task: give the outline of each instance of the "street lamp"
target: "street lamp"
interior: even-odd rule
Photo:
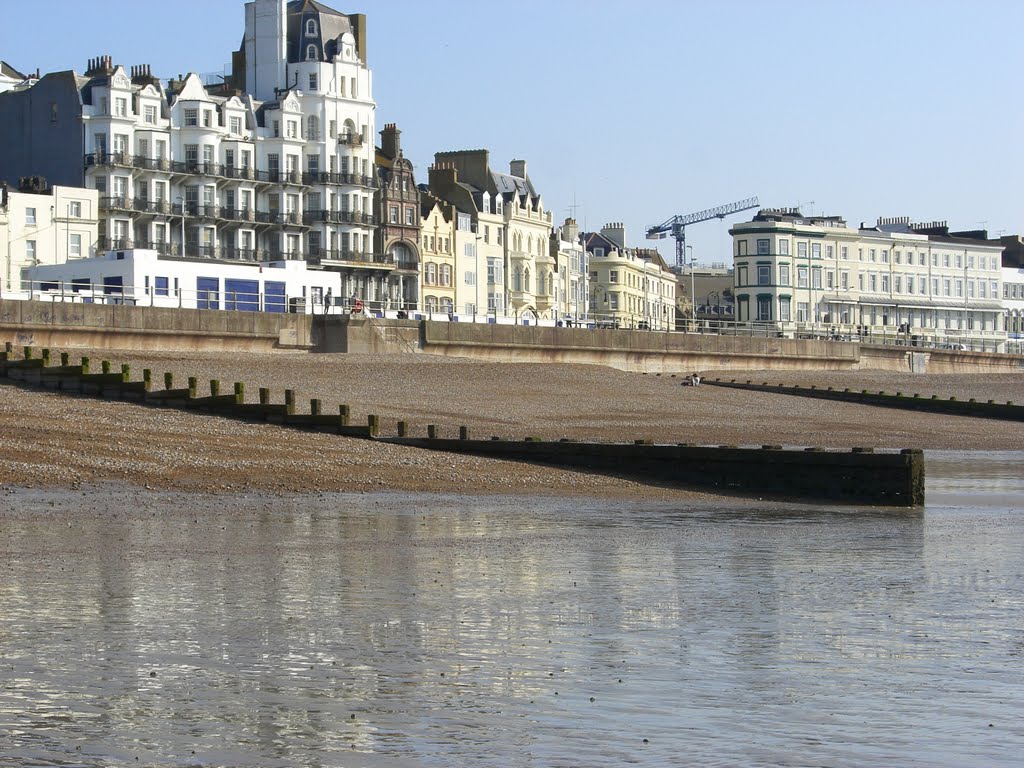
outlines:
[[[690,244],[684,247],[690,254],[689,262],[690,266],[691,288],[690,294],[691,302],[691,317],[695,322],[696,316],[695,291],[694,268],[694,261],[693,248]]]

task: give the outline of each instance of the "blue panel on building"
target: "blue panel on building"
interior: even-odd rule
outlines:
[[[284,282],[270,281],[266,281],[264,285],[264,290],[265,294],[264,305],[265,311],[269,312],[284,313],[286,310],[286,291]]]
[[[197,277],[197,308],[202,309],[219,309],[219,278]]]
[[[260,307],[259,282],[257,280],[225,279],[224,292],[224,307],[229,310],[252,311],[259,311]]]

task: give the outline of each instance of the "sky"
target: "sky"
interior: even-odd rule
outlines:
[[[573,214],[588,231],[617,220],[626,223],[629,245],[648,246],[645,230],[670,218],[755,196],[763,207],[800,207],[805,214],[842,214],[853,226],[885,216],[908,216],[917,221],[947,220],[953,229],[987,228],[991,234],[1024,234],[1024,49],[1015,38],[1024,25],[1024,3],[1014,0],[761,1],[605,0],[522,0],[506,4],[485,0],[362,0],[350,3],[324,1],[341,12],[367,14],[369,64],[373,73],[378,129],[394,121],[421,183],[436,151],[487,148],[494,168],[507,172],[510,159],[522,159],[556,224]],[[164,79],[188,72],[223,73],[244,32],[244,0],[115,1],[48,0],[45,32],[41,31],[38,4],[1,0],[0,58],[22,71],[84,70],[88,59],[105,53],[124,66],[148,63]],[[687,239],[699,264],[731,262],[728,227],[754,211],[688,226]],[[656,244],[670,262],[675,258],[671,239]]]

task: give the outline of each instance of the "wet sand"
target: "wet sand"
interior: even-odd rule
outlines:
[[[260,386],[271,387],[274,402],[282,402],[284,388],[296,389],[300,411],[307,410],[310,397],[322,398],[326,412],[348,403],[354,424],[364,422],[368,413],[380,416],[384,434],[393,434],[399,418],[408,421],[413,434],[424,434],[427,424],[438,424],[442,436],[454,436],[462,424],[475,436],[566,438],[607,441],[651,440],[705,444],[777,444],[797,446],[1004,450],[1024,450],[1024,430],[1015,423],[899,411],[708,386],[683,387],[678,377],[631,374],[599,366],[486,363],[422,355],[202,354],[73,350],[73,354],[131,364],[134,379],[149,367],[159,387],[165,370],[174,372],[176,384],[196,375],[203,391],[211,378],[220,379],[224,389],[241,380],[251,401]],[[579,472],[464,456],[454,456],[177,411],[29,390],[2,383],[0,387],[0,482],[10,486],[65,487],[100,483],[211,492],[401,491],[542,494],[664,499],[695,494]],[[916,375],[862,371],[849,373],[732,372],[724,375],[751,380],[913,392],[1001,401],[1019,399],[1024,375]]]

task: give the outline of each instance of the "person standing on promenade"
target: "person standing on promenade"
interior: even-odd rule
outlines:
[[[331,307],[332,303],[332,292],[330,286],[326,292],[324,296],[324,310],[325,314],[330,314]]]

